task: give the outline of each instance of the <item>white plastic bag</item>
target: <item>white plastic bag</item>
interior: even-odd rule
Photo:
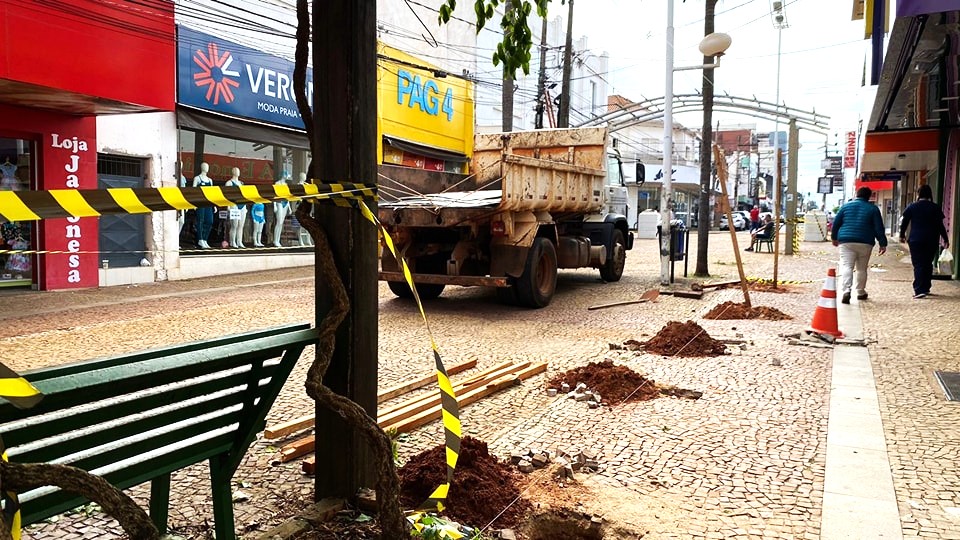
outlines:
[[[953,273],[953,257],[951,251],[948,249],[944,249],[941,253],[937,263],[937,270],[939,274],[945,274],[949,275]]]

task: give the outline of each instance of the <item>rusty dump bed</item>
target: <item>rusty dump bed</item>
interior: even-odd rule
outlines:
[[[396,201],[383,200],[380,204],[381,218],[388,222],[436,226],[451,225],[471,219],[471,215],[486,215],[506,211],[547,211],[553,213],[586,213],[598,211],[602,206],[602,193],[604,188],[607,129],[600,127],[525,131],[476,135],[470,179],[461,184],[433,190],[429,185],[418,185],[421,195],[404,197]],[[469,186],[472,190],[461,189]]]

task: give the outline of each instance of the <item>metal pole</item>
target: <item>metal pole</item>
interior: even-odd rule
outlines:
[[[664,114],[663,178],[663,186],[661,192],[660,210],[661,216],[661,271],[660,275],[661,285],[670,285],[670,254],[671,238],[670,231],[671,227],[670,220],[671,215],[670,206],[672,202],[672,170],[673,88],[674,40],[674,0],[667,0],[666,62],[665,81]]]
[[[780,83],[781,61],[782,27],[778,29],[778,44],[777,65],[775,106],[776,106],[775,126],[774,139],[774,153],[779,152],[779,111]],[[779,220],[780,208],[775,208],[773,212],[775,219]],[[776,178],[780,179],[780,171],[779,168],[776,174]],[[780,190],[779,183],[776,189]],[[778,167],[782,165],[778,161]]]
[[[788,163],[786,209],[785,215],[786,219],[786,242],[784,250],[784,255],[794,255],[794,240],[796,232],[796,225],[798,169],[799,139],[799,131],[796,118],[791,118],[789,123],[788,148]]]

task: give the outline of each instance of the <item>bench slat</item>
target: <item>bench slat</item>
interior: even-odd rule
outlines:
[[[41,417],[32,418],[29,424],[17,429],[7,431],[6,426],[0,426],[0,435],[11,450],[10,454],[17,457],[16,447],[29,441],[34,441],[127,417],[133,414],[179,403],[226,389],[247,384],[251,376],[250,372],[246,371],[170,390],[170,391],[128,401],[106,405],[86,411],[48,419]],[[202,408],[202,404],[180,412],[172,411],[162,413],[164,419],[179,420]],[[224,407],[243,401],[243,389],[239,389],[227,400],[217,399],[217,405]],[[258,373],[260,379],[274,376],[278,365],[267,365]],[[85,439],[81,436],[71,441],[69,447],[86,447]],[[148,424],[155,423],[155,419],[140,419],[132,422]],[[30,462],[47,461],[48,458],[41,459],[29,458]],[[15,460],[27,459],[18,456]]]
[[[20,374],[35,383],[41,381],[127,364],[135,363],[158,358],[194,352],[203,349],[215,348],[230,344],[241,343],[265,337],[273,337],[291,333],[299,332],[310,329],[310,323],[294,323],[271,328],[226,336],[145,350],[108,358],[81,361],[28,371]]]

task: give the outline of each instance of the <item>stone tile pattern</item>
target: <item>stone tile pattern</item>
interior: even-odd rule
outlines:
[[[453,288],[426,306],[432,329],[448,366],[476,357],[479,370],[507,360],[549,361],[549,372],[463,409],[464,433],[486,440],[497,454],[506,458],[514,448],[579,445],[596,449],[605,465],[600,481],[635,491],[655,503],[677,501],[682,527],[664,524],[651,538],[815,538],[819,536],[830,376],[830,350],[788,345],[778,334],[801,331],[811,319],[821,283],[796,287],[793,294],[753,293],[753,304],[774,307],[795,317],[792,321],[707,321],[699,318],[717,303],[743,300],[738,289],[709,293],[701,301],[663,296],[658,303],[588,311],[589,306],[635,298],[660,283],[656,241],[637,240],[622,282],[605,285],[594,271],[562,271],[555,302],[541,311],[499,306],[490,290]],[[22,293],[9,297],[23,307],[0,328],[0,344],[13,368],[24,369],[313,318],[312,268],[70,293]],[[907,379],[921,386],[920,373],[890,373],[877,371],[882,405],[904,423],[885,423],[898,490],[928,508],[957,503],[956,429],[947,434],[953,409],[930,398],[912,400],[905,411],[890,395]],[[545,394],[544,382],[558,372],[610,357],[663,383],[705,392],[698,402],[668,398],[591,411]],[[235,504],[238,530],[256,524],[262,529],[279,522],[290,507],[313,496],[313,479],[300,474],[298,462],[272,466],[279,442],[256,441],[235,479],[235,487],[251,497]],[[431,353],[417,309],[380,286],[380,383],[383,387],[432,371]],[[937,330],[906,329],[899,311],[883,309],[890,302],[907,309],[909,284],[885,284],[872,274],[870,305],[882,314],[864,317],[869,331],[881,341],[871,351],[884,363],[899,362],[902,346],[913,347],[915,358],[957,358],[934,340]],[[716,339],[742,334],[753,343],[731,355],[715,358],[662,357],[638,352],[610,351],[607,344],[652,337],[667,321],[694,319]],[[205,464],[174,475],[171,523],[189,538],[203,538],[203,525],[212,519]],[[29,528],[24,538],[117,538],[120,531],[96,511]],[[779,258],[780,279],[821,280],[836,253],[828,243],[804,243],[799,256]],[[274,423],[312,412],[313,405],[301,387],[312,350],[292,376],[267,422]],[[948,538],[957,527],[941,511],[904,511],[905,527],[927,536]],[[728,233],[711,234],[710,270],[717,281],[737,277]],[[402,459],[442,442],[442,427],[435,421],[404,438],[400,450]],[[744,259],[748,275],[772,278],[773,256],[748,252]],[[146,503],[146,485],[129,491],[139,502]],[[929,400],[938,410],[916,406]],[[945,325],[957,320],[936,318]]]

